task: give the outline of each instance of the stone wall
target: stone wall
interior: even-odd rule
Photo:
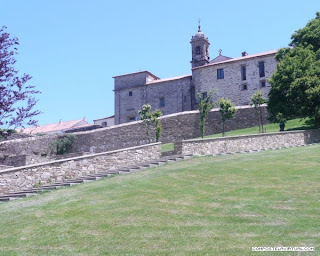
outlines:
[[[207,155],[223,153],[230,153],[259,150],[280,148],[285,147],[291,147],[320,142],[320,131],[318,128],[317,130],[295,131],[271,133],[267,134],[259,134],[242,136],[221,138],[201,139],[186,140],[175,143],[175,151],[176,153],[200,155]]]
[[[27,138],[23,138],[14,140],[4,141],[0,142],[0,158],[1,156],[24,155],[46,155],[48,154],[48,150],[51,144],[51,142],[59,137],[59,135],[47,135],[45,136],[35,136]]]
[[[113,150],[146,144],[148,144],[146,133],[145,124],[139,120],[135,122],[129,123],[94,130],[75,133],[77,137],[72,146],[69,153],[84,152],[89,152],[93,153]],[[189,111],[163,116],[161,118],[163,129],[162,135],[160,141],[164,143],[179,141],[199,137],[201,136],[199,129],[199,111]],[[12,155],[46,155],[51,141],[57,138],[56,136],[43,136],[37,137],[15,140],[17,141],[8,141],[0,142],[0,152]],[[257,115],[253,107],[247,106],[238,107],[238,111],[234,119],[227,121],[225,125],[226,131],[250,127],[257,125]],[[222,128],[220,114],[217,108],[209,113],[206,128],[206,135],[222,132]],[[264,111],[265,123],[267,114],[264,107]],[[155,142],[154,136],[155,132],[152,130],[153,142]]]
[[[95,131],[91,131],[80,133],[76,133],[77,138],[72,147],[72,152],[99,152],[140,145],[148,143],[146,132],[145,124],[140,121],[110,127],[104,128]],[[188,139],[199,137],[201,136],[199,129],[199,111],[189,111],[187,112],[177,113],[161,117],[161,119],[163,130],[160,140],[163,143],[173,142]],[[253,107],[239,107],[235,119],[228,120],[225,125],[226,131],[243,128],[251,127],[257,125],[257,115]],[[221,119],[219,111],[216,109],[209,113],[206,128],[206,135],[211,134],[220,133],[222,130]],[[153,129],[151,133],[154,142],[155,133]],[[266,111],[263,117],[267,116]]]
[[[60,182],[64,180],[84,176],[90,174],[117,168],[123,166],[129,166],[137,163],[160,158],[161,152],[161,147],[160,142],[148,145],[107,152],[99,153],[85,156],[77,157],[46,163],[32,165],[8,169],[0,171],[0,194],[6,194],[9,192],[15,192],[31,188],[38,184],[49,184],[55,182]]]

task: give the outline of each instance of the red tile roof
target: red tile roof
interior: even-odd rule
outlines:
[[[77,127],[82,127],[90,125],[85,119],[78,119],[80,120],[65,121],[61,121],[57,123],[50,124],[33,127],[29,127],[21,130],[23,131],[21,132],[28,134],[47,133],[60,133],[66,130]]]

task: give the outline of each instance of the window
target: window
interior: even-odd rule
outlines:
[[[262,88],[266,87],[266,81],[260,81],[260,87]]]
[[[107,121],[103,121],[105,122],[102,122],[101,126],[103,127],[107,127]]]
[[[241,78],[242,80],[246,80],[246,66],[242,65],[244,66],[241,66]]]
[[[135,121],[135,117],[129,117],[129,121]]]
[[[248,88],[247,84],[242,84],[241,86],[241,90],[247,90]]]
[[[184,96],[184,101],[186,104],[187,100],[187,96]]]
[[[259,62],[259,76],[261,77],[265,77],[265,71],[264,62]]]
[[[217,69],[217,79],[224,79],[224,69],[223,68],[221,69]]]
[[[203,92],[202,95],[202,100],[206,99],[207,97],[207,92]]]
[[[129,96],[132,96],[133,94],[133,92],[131,91],[129,91]]]
[[[160,101],[160,107],[165,107],[165,98],[163,97],[159,99]]]
[[[201,49],[200,46],[196,46],[196,54],[200,54],[201,53]]]

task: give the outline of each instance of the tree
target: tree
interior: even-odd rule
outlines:
[[[221,98],[219,103],[220,107],[220,109],[219,111],[221,115],[222,123],[222,127],[223,133],[222,131],[222,136],[225,136],[225,121],[229,119],[234,118],[235,114],[237,110],[234,105],[229,99],[225,98]]]
[[[156,110],[152,112],[151,115],[152,116],[151,121],[154,125],[155,123],[156,128],[156,132],[155,136],[156,138],[156,142],[158,142],[160,138],[162,131],[162,127],[161,120],[158,118],[161,116],[162,112],[160,110]]]
[[[15,56],[17,53],[17,47],[19,44],[17,37],[10,37],[10,34],[5,32],[6,27],[2,27],[0,30],[0,99],[0,127],[11,128],[25,127],[23,125],[36,125],[37,121],[33,118],[42,112],[33,109],[37,102],[37,100],[32,96],[41,92],[34,89],[35,87],[27,84],[31,77],[27,74],[23,74],[22,76],[18,76],[18,71],[13,67],[16,62]]]
[[[262,104],[266,103],[266,99],[263,96],[263,95],[262,91],[259,90],[258,92],[257,90],[251,98],[252,104],[253,104],[255,109],[258,114],[259,118],[259,132],[262,133],[264,132],[263,115],[261,107]]]
[[[320,12],[317,11],[316,18],[308,22],[304,28],[300,29],[293,34],[289,45],[293,48],[283,48],[277,53],[276,58],[278,62],[276,70],[270,79],[271,89],[268,96],[269,100],[268,104],[269,120],[275,122],[285,121],[294,118],[308,118],[315,127],[320,128]]]
[[[216,103],[212,103],[211,100],[212,94],[213,96],[214,91],[212,89],[207,96],[206,93],[197,93],[197,95],[199,99],[199,103],[200,121],[199,126],[202,138],[204,137],[205,131],[205,127],[207,116],[209,112],[213,107],[217,105]]]
[[[146,132],[149,143],[151,142],[150,129],[151,131],[151,126],[153,123],[156,127],[155,126],[156,132],[156,139],[157,143],[159,141],[162,130],[162,127],[161,122],[159,118],[160,117],[162,113],[160,110],[156,110],[152,112],[151,111],[151,106],[148,104],[144,104],[138,114],[140,114],[140,119],[145,123],[146,127]]]

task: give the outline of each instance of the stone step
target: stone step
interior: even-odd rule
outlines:
[[[108,177],[112,175],[109,173],[97,173],[95,174],[91,174],[87,176],[91,177],[89,176],[95,177],[99,177],[103,178],[104,177]]]
[[[18,192],[14,194],[0,196],[0,199],[7,199],[11,200],[15,198],[22,198],[34,195],[35,194],[28,193]]]
[[[29,189],[19,192],[14,192],[7,194],[9,195],[0,196],[0,201],[7,201],[29,196],[33,195],[38,192],[53,190],[63,187],[77,185],[83,183],[92,182],[96,180],[102,179],[104,177],[109,177],[115,175],[123,174],[127,174],[149,168],[151,168],[166,164],[167,163],[171,163],[179,161],[185,159],[189,159],[193,157],[192,153],[187,155],[171,155],[163,157],[159,159],[133,165],[112,170],[108,170],[103,172],[89,174],[78,178],[66,180],[61,182],[57,182],[53,184],[44,185],[37,188],[33,188]]]
[[[13,195],[14,197],[14,195],[18,195],[22,193],[28,195],[26,196],[30,195],[34,195],[34,192],[27,190],[26,191],[18,192],[11,192],[8,194],[9,196]]]

